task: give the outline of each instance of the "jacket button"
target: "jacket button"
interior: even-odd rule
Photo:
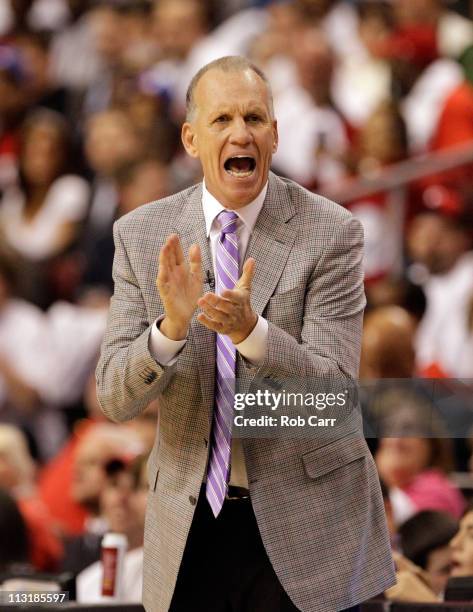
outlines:
[[[192,505],[196,505],[197,501],[196,497],[192,496],[189,496],[189,501],[191,504]]]

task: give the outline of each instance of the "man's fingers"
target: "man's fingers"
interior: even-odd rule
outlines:
[[[181,244],[179,238],[177,234],[172,234],[170,237],[170,243],[173,250],[173,253],[176,265],[180,265],[184,263],[185,259]]]
[[[193,243],[189,250],[189,266],[191,274],[196,275],[202,273],[202,268],[201,253],[199,245]]]
[[[202,308],[204,315],[211,320],[216,322],[223,323],[228,322],[228,314],[222,311],[207,304],[205,304]]]
[[[256,263],[254,258],[250,258],[244,263],[242,274],[236,285],[240,289],[245,289],[250,292],[254,275],[255,273]]]
[[[208,306],[215,308],[225,313],[231,313],[234,309],[235,303],[223,297],[217,295],[213,293],[208,293],[198,300],[198,304],[201,308],[205,308]]]
[[[221,324],[213,320],[208,317],[203,313],[199,313],[197,317],[197,320],[206,327],[212,331],[219,333],[221,328]]]
[[[169,247],[166,243],[161,249],[159,255],[158,278],[160,281],[165,282],[165,278],[167,279],[169,272],[169,262],[170,256],[169,251]]]

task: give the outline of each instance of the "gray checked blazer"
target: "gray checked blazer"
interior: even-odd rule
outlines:
[[[151,324],[164,312],[155,284],[159,251],[169,233],[178,232],[185,252],[194,241],[201,246],[204,271],[212,269],[201,201],[202,187],[198,185],[167,198],[141,207],[117,221],[114,232],[116,250],[113,268],[115,288],[97,373],[98,397],[104,413],[115,422],[125,421],[139,414],[153,398],[160,397],[160,427],[148,464],[150,488],[145,529],[144,586],[143,601],[147,612],[164,612],[168,610],[205,470],[214,397],[215,335],[193,319],[186,345],[173,365],[162,368],[151,356],[148,346]],[[252,502],[264,545],[281,584],[301,612],[337,612],[378,594],[395,582],[380,488],[374,463],[362,435],[344,432],[329,438],[290,439],[286,437],[243,439],[243,444]],[[322,378],[357,378],[364,299],[362,264],[362,230],[359,222],[340,206],[270,173],[268,192],[245,254],[256,259],[256,271],[252,292],[252,307],[269,321],[267,352],[263,363],[256,368],[238,356],[238,378],[249,385],[255,377],[271,380]]]

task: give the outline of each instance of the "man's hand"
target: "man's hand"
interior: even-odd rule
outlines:
[[[249,258],[244,265],[241,277],[233,290],[224,290],[220,296],[213,293],[208,293],[197,301],[203,312],[198,315],[198,321],[213,331],[222,334],[228,335],[234,344],[238,344],[247,338],[254,328],[258,320],[258,315],[252,311],[250,300],[251,286],[255,271],[255,262],[254,258]]]
[[[171,234],[167,239],[160,252],[158,273],[156,283],[164,308],[165,316],[160,325],[161,332],[170,339],[180,340],[185,338],[193,315],[197,307],[197,302],[203,291],[201,256],[199,245],[193,244],[189,250],[189,263],[185,259],[179,238],[176,234]]]

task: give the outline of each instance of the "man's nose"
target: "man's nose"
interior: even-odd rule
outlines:
[[[231,128],[230,136],[229,140],[231,144],[242,146],[246,145],[250,143],[252,139],[252,134],[247,124],[243,118],[236,118],[233,122]]]

